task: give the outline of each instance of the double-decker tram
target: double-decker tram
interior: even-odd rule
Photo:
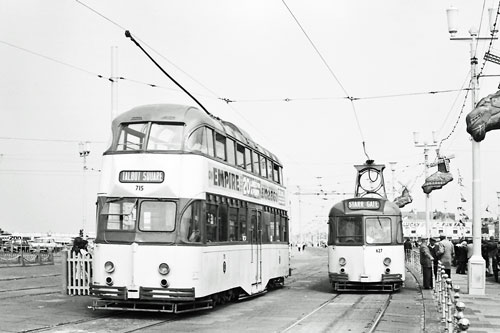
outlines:
[[[389,201],[386,196],[383,175],[384,165],[376,165],[370,160],[364,165],[356,165],[357,173],[355,196],[341,201],[333,206],[329,213],[328,262],[329,279],[335,291],[348,290],[372,290],[393,291],[401,289],[405,279],[405,261],[403,245],[403,238],[402,217],[399,207],[394,203]]]
[[[217,304],[263,293],[270,288],[282,286],[289,273],[288,223],[282,165],[276,156],[256,143],[240,128],[191,106],[163,104],[136,107],[117,117],[112,124],[112,144],[104,153],[102,172],[97,202],[97,228],[93,258],[93,281],[90,288],[93,299],[91,309],[118,309],[177,313],[212,308]]]

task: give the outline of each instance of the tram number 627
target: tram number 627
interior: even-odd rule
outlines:
[[[376,251],[376,253],[381,253],[383,249],[381,248],[377,248]]]

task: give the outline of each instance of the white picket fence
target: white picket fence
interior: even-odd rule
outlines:
[[[92,281],[92,258],[88,253],[87,255],[77,254],[72,251],[63,251],[63,263],[67,263],[63,265],[63,293],[70,295],[89,295],[90,285]]]

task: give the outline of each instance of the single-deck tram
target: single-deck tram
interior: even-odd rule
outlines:
[[[362,166],[356,166],[358,173],[356,194],[354,198],[343,200],[332,207],[329,213],[329,230],[328,247],[329,261],[328,268],[330,281],[335,291],[348,290],[374,290],[391,291],[398,290],[402,287],[405,277],[405,261],[403,245],[402,217],[398,205],[386,199],[382,173],[384,165],[366,164]]]

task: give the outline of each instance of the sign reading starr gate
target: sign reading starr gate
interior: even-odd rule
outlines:
[[[347,202],[347,205],[350,210],[361,210],[365,209],[372,210],[378,210],[380,207],[380,201],[374,200],[353,200]]]
[[[122,183],[162,183],[164,180],[164,171],[141,171],[133,170],[135,171],[128,170],[124,170],[119,173],[119,181]]]

